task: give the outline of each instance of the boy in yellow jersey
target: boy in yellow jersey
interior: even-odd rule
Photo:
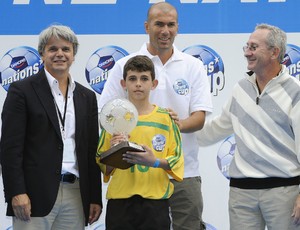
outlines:
[[[173,184],[169,181],[170,176],[178,181],[182,181],[184,169],[184,161],[181,143],[181,135],[178,127],[171,118],[167,110],[154,105],[149,102],[150,91],[156,88],[158,83],[155,77],[154,67],[152,62],[147,56],[139,55],[129,59],[124,67],[124,73],[121,82],[122,87],[128,91],[128,99],[136,106],[139,116],[137,125],[127,138],[122,134],[116,134],[112,136],[103,129],[101,133],[97,154],[97,161],[104,175],[104,183],[110,180],[107,191],[106,230],[134,230],[138,229],[143,230],[166,230],[170,229],[170,220],[168,199],[172,195],[174,188]],[[135,165],[125,170],[114,168],[100,163],[100,154],[114,145],[126,140],[138,143],[144,147],[145,152],[128,152],[122,156],[124,160]]]

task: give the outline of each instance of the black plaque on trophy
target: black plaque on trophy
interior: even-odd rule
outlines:
[[[117,168],[122,169],[126,169],[130,167],[135,164],[126,162],[123,158],[123,154],[127,152],[127,151],[138,152],[143,152],[145,151],[143,147],[132,142],[126,141],[124,141],[114,146],[108,150],[100,154],[100,162],[107,165]]]

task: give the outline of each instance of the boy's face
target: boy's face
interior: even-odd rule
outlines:
[[[141,72],[129,70],[127,73],[126,80],[121,80],[121,84],[123,88],[127,90],[129,99],[132,100],[141,100],[148,99],[149,97],[150,91],[156,87],[157,85],[157,80],[152,81],[151,75],[150,71],[145,71]]]

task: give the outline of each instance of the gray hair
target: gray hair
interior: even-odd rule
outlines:
[[[77,37],[70,27],[62,25],[52,25],[42,31],[39,36],[38,51],[41,56],[43,54],[45,47],[50,39],[53,37],[56,38],[60,38],[65,40],[73,44],[74,57],[76,55],[78,48],[79,45]]]
[[[287,38],[286,33],[278,27],[272,25],[266,24],[258,24],[255,28],[255,30],[260,29],[265,29],[269,30],[269,33],[267,37],[267,41],[266,42],[269,47],[275,47],[279,48],[280,52],[278,57],[278,61],[281,62],[282,62],[286,52]]]

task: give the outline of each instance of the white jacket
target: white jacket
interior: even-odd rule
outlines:
[[[282,72],[268,83],[260,95],[255,81],[256,77],[253,72],[246,73],[246,78],[239,81],[235,86],[231,97],[225,105],[221,114],[213,119],[206,122],[203,129],[197,133],[197,137],[199,145],[206,145],[214,143],[223,139],[233,133],[235,134],[236,146],[234,157],[229,168],[229,176],[232,178],[257,178],[280,177],[286,178],[300,176],[300,150],[299,146],[300,142],[300,84],[298,80],[291,76],[285,66],[282,66]]]

